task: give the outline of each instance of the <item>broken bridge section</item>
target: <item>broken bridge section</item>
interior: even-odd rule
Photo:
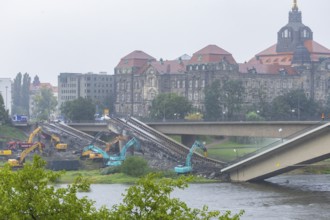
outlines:
[[[168,163],[168,167],[163,163],[159,165],[164,169],[168,168],[172,169],[180,163],[184,164],[190,148],[173,140],[170,138],[154,129],[140,121],[132,117],[124,119],[118,118],[112,118],[108,120],[108,129],[115,133],[123,135],[127,135],[136,137],[142,141],[144,149],[147,151],[160,161],[172,161],[172,163]],[[205,157],[197,152],[193,153],[192,163],[195,171],[199,173],[211,174],[212,173],[220,173],[220,169],[226,164],[224,162]]]
[[[291,139],[285,139],[277,145],[266,149],[251,156],[221,169],[221,173],[227,173],[232,181],[240,182],[243,181],[257,181],[266,179],[304,166],[330,158],[330,123],[326,123],[303,133]]]

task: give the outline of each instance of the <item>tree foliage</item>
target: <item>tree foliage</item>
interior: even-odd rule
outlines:
[[[127,158],[126,158],[124,162],[122,163],[121,168],[121,172],[131,176],[138,177],[140,177],[144,175],[148,172],[148,166],[147,162],[144,158],[136,156],[132,156]]]
[[[64,116],[68,119],[75,121],[94,120],[95,109],[95,105],[93,103],[91,99],[90,99],[79,97],[79,98],[72,101],[68,101],[64,103],[61,107],[61,111]]]
[[[4,103],[4,102],[1,92],[0,94],[0,124],[8,124],[10,123],[10,119],[8,110],[6,110]]]
[[[44,169],[46,162],[42,160],[39,156],[35,156],[32,164],[26,163],[22,169],[17,171],[12,171],[10,167],[6,166],[0,170],[0,219],[64,219],[99,219],[105,209],[96,210],[93,201],[87,199],[86,197],[79,199],[76,194],[81,190],[85,191],[89,189],[89,184],[80,177],[77,178],[74,183],[64,188],[59,188],[52,184],[60,177],[61,173],[50,171]]]
[[[221,119],[223,110],[223,106],[222,106],[220,101],[221,87],[220,80],[215,80],[217,81],[213,81],[211,85],[206,87],[205,90],[205,111],[206,119],[211,120],[217,120]]]
[[[242,84],[242,81],[238,80],[226,80],[221,81],[216,79],[210,86],[205,88],[205,100],[206,118],[210,120],[227,119],[233,119],[235,115],[239,114],[241,110],[243,101],[244,88]]]
[[[136,185],[130,187],[127,191],[122,203],[114,206],[111,215],[111,219],[135,220],[148,219],[156,219],[171,220],[175,219],[186,220],[216,219],[226,220],[233,219],[239,219],[243,212],[240,213],[231,217],[231,213],[228,211],[222,216],[219,211],[209,211],[207,206],[205,206],[201,209],[192,209],[188,207],[186,203],[181,201],[177,198],[171,198],[171,194],[175,188],[183,189],[188,186],[187,182],[191,180],[191,177],[186,177],[182,176],[177,179],[160,178],[155,174],[148,174],[147,176],[140,179]]]
[[[35,95],[34,99],[35,107],[33,110],[33,116],[39,120],[45,120],[49,119],[51,114],[56,110],[57,102],[56,98],[53,93],[51,89],[45,87],[40,89],[38,94]]]
[[[22,73],[18,73],[15,78],[14,80],[13,87],[13,101],[12,112],[15,114],[23,114],[28,115],[29,113],[29,92],[31,80],[29,74],[25,73],[22,77]]]
[[[79,175],[74,182],[64,188],[54,185],[54,182],[60,178],[62,172],[49,171],[44,168],[46,163],[40,156],[36,155],[33,160],[33,164],[25,163],[23,169],[13,172],[7,164],[0,172],[0,219],[27,219],[54,219],[58,220],[75,219],[88,219],[130,220],[135,219],[140,220],[159,219],[168,220],[178,219],[182,220],[187,219],[191,220],[198,219],[218,219],[222,220],[239,219],[243,212],[236,214],[231,217],[231,213],[227,212],[221,215],[219,211],[209,211],[207,205],[200,209],[191,209],[183,202],[176,198],[171,198],[170,195],[174,188],[185,189],[191,177],[182,177],[175,179],[160,178],[155,174],[150,174],[140,179],[136,185],[129,187],[123,200],[123,203],[116,205],[109,209],[104,206],[97,210],[94,205],[96,203],[86,197],[78,198],[77,191],[88,191],[90,186],[88,182]]]
[[[320,113],[320,105],[310,98],[307,98],[303,90],[299,89],[297,90],[293,90],[286,93],[277,97],[273,100],[271,104],[270,119],[275,120],[290,120],[288,119],[297,120],[304,120],[319,117]]]
[[[175,119],[184,118],[185,115],[192,110],[192,106],[191,104],[186,98],[173,93],[167,93],[163,94],[160,94],[153,99],[152,104],[150,111],[150,114],[151,118],[156,119]]]

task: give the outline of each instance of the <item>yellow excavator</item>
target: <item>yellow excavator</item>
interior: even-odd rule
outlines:
[[[37,142],[30,147],[25,149],[20,155],[17,159],[9,159],[8,161],[9,165],[13,168],[18,168],[22,167],[24,162],[25,162],[25,158],[30,152],[35,150],[35,149],[39,148],[39,152],[42,152],[44,147],[44,143],[43,145],[41,142]]]
[[[51,136],[51,141],[54,145],[57,151],[66,151],[68,146],[66,143],[62,143],[61,144],[60,139],[57,135],[53,134]]]

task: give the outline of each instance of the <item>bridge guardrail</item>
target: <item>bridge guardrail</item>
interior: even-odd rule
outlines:
[[[318,127],[324,123],[323,121],[319,121],[318,123],[314,125],[307,128],[303,129],[288,136],[281,138],[281,139],[262,147],[251,153],[246,154],[242,156],[237,159],[227,163],[228,166],[238,163],[246,159],[258,154],[274,147],[286,141],[294,138],[307,132],[308,131]]]

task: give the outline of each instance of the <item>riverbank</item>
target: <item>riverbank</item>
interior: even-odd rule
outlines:
[[[70,183],[72,183],[77,176],[80,175],[85,178],[92,184],[133,184],[140,178],[126,175],[127,174],[119,173],[102,175],[102,174],[101,170],[80,170],[76,171],[66,171],[57,182],[65,184]],[[219,182],[219,180],[215,180],[209,179],[199,176],[194,176],[192,183],[214,183]],[[167,174],[162,173],[161,176],[172,178],[176,178],[179,176],[173,172],[174,173],[165,173]]]

